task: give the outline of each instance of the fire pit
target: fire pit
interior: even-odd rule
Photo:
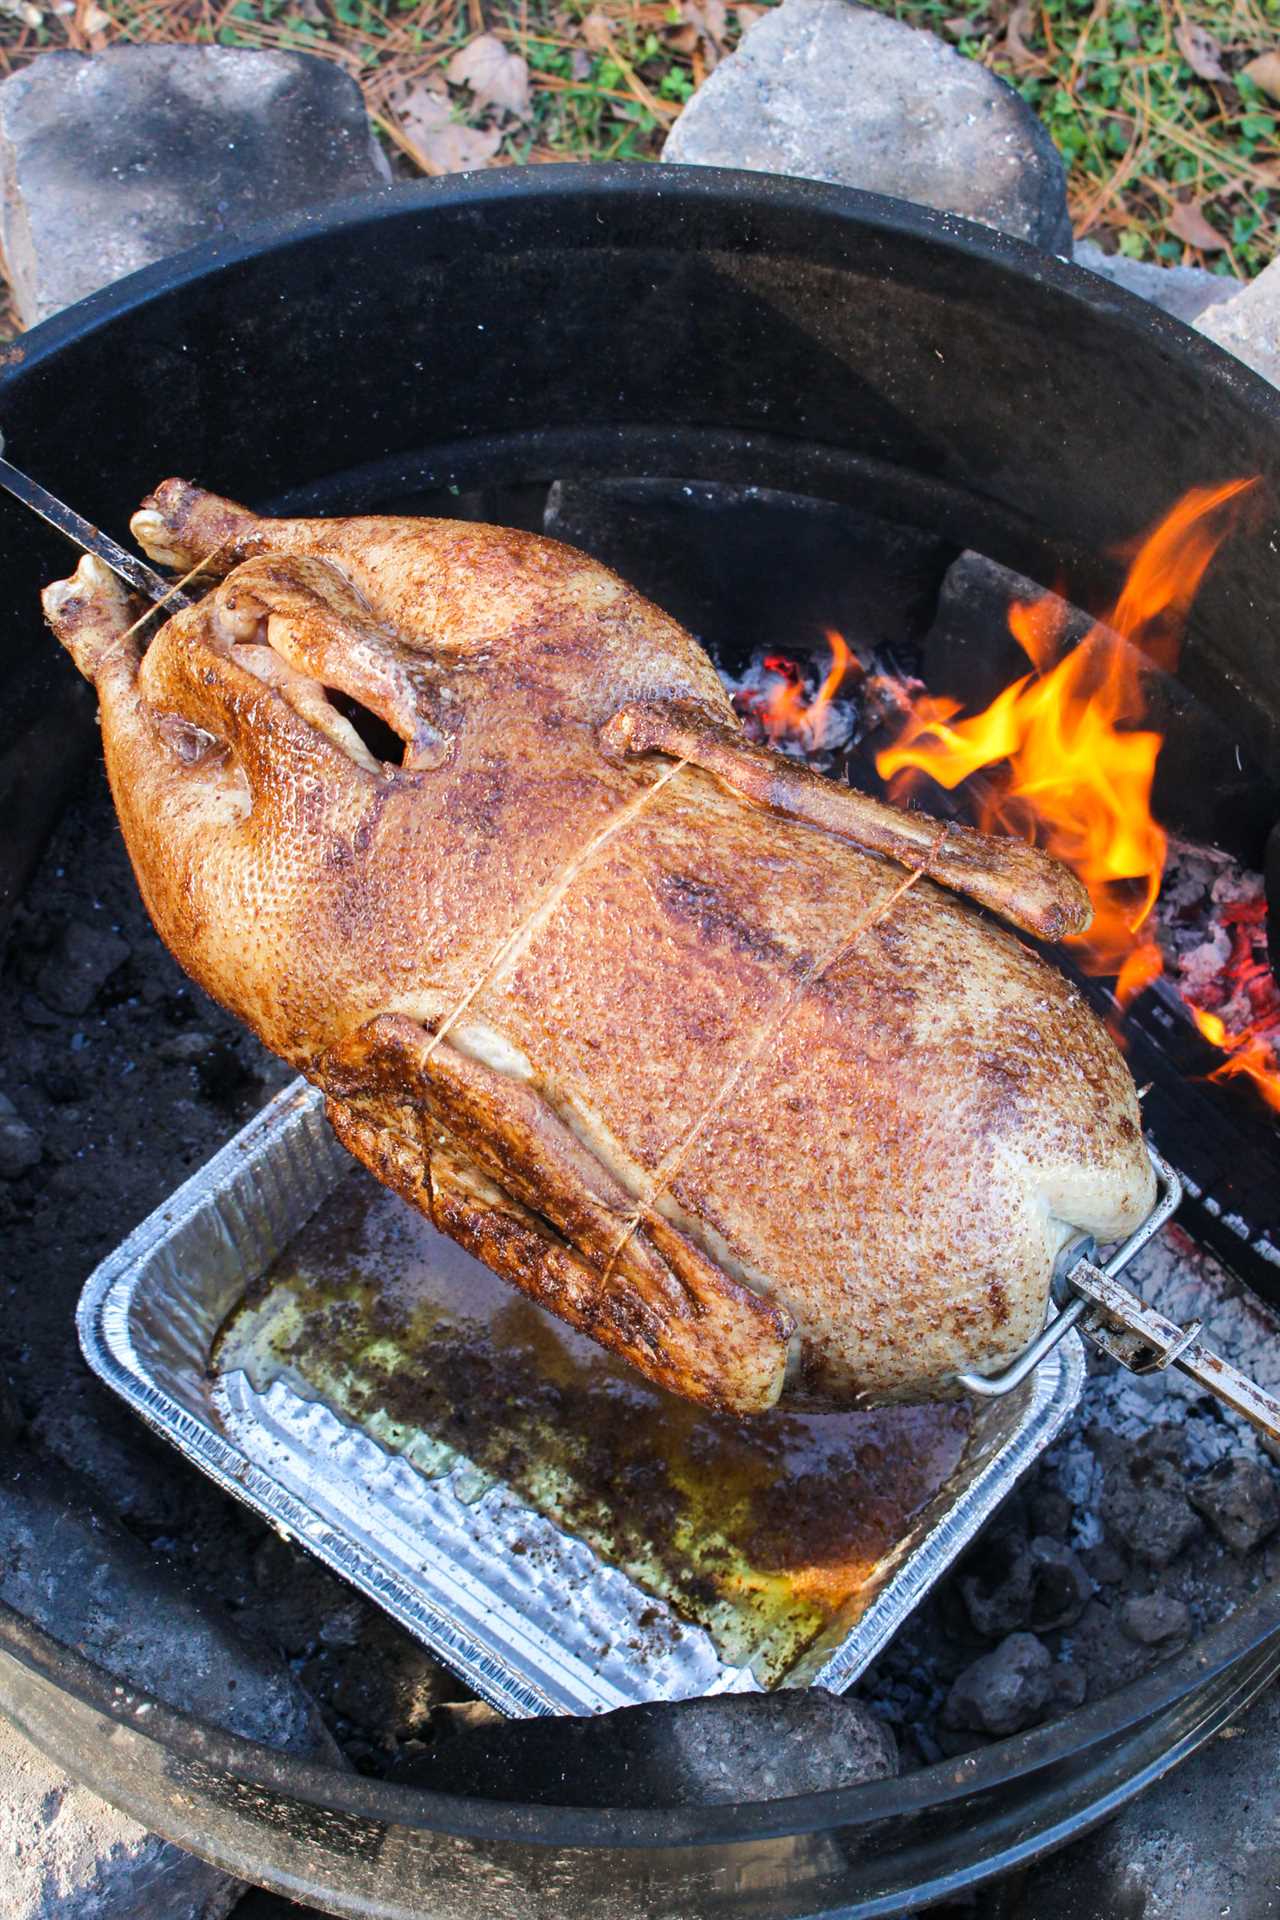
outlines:
[[[752,176],[594,169],[451,183],[365,203],[146,273],[27,337],[0,390],[0,420],[11,455],[113,530],[160,474],[183,471],[273,511],[423,510],[541,526],[555,480],[548,530],[598,548],[703,635],[740,676],[761,646],[821,654],[821,627],[862,627],[943,693],[942,666],[968,671],[968,701],[990,699],[999,659],[923,660],[939,589],[961,551],[973,550],[1092,606],[1114,601],[1124,571],[1113,545],[1151,525],[1192,486],[1280,470],[1280,403],[1216,350],[1105,285],[994,234],[893,203]],[[652,1813],[502,1805],[362,1780],[267,1752],[156,1705],[140,1716],[103,1674],[26,1623],[4,1619],[0,1703],[45,1750],[155,1828],[255,1879],[346,1912],[470,1912],[491,1901],[495,1873],[526,1911],[708,1911],[729,1873],[753,1912],[882,1911],[973,1882],[1067,1838],[1165,1770],[1236,1710],[1280,1667],[1280,1613],[1265,1593],[1126,1690],[1036,1731],[891,1782],[770,1804]],[[1194,909],[1209,841],[1242,873],[1259,873],[1280,796],[1254,769],[1278,764],[1271,493],[1257,525],[1225,546],[1197,599],[1169,700],[1171,745],[1197,776],[1171,826],[1190,849],[1179,882]],[[1258,1287],[1276,1291],[1275,1125],[1235,1084],[1206,1083],[1212,1044],[1156,997],[1133,1007],[1133,1058],[1155,1140],[1194,1182],[1189,1226]],[[38,630],[35,595],[66,556],[0,504],[10,610],[7,762],[28,797],[7,880],[16,890],[60,801],[69,729],[91,741],[80,693]],[[848,539],[856,515],[882,530],[879,558]],[[786,577],[762,533],[788,526]],[[52,1275],[70,1312],[83,1272]],[[67,395],[97,395],[94,422]]]

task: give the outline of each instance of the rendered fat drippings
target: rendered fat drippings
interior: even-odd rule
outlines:
[[[956,1469],[965,1446],[969,1415],[961,1402],[816,1415],[779,1411],[746,1420],[714,1414],[662,1391],[511,1290],[367,1175],[353,1172],[253,1289],[220,1333],[214,1362],[219,1374],[242,1369],[260,1392],[281,1378],[432,1476],[462,1467],[461,1486],[476,1499],[497,1481],[712,1635],[723,1660],[753,1668],[762,1684],[774,1684],[835,1621],[846,1632],[878,1588],[877,1570]]]

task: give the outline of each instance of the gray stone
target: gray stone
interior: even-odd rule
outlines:
[[[1145,1596],[1134,1596],[1125,1601],[1118,1612],[1122,1632],[1135,1644],[1168,1652],[1176,1651],[1189,1640],[1192,1627],[1191,1611],[1183,1601],[1159,1593]]]
[[[1054,1693],[1054,1668],[1048,1649],[1031,1633],[1019,1632],[1009,1635],[1000,1645],[965,1669],[953,1683],[944,1711],[944,1721],[950,1726],[1001,1738],[1037,1724]]]
[[[1202,314],[1196,322],[1197,330],[1234,355],[1275,386],[1280,386],[1280,261],[1279,257],[1231,300]]]
[[[1243,1555],[1263,1543],[1280,1525],[1280,1500],[1274,1476],[1261,1461],[1249,1455],[1237,1453],[1222,1457],[1190,1485],[1190,1502],[1231,1550]]]
[[[1280,1747],[1280,1691],[1273,1687],[1263,1700],[1159,1784],[1130,1804],[1112,1824],[1033,1868],[1014,1896],[1010,1910],[1026,1920],[1222,1920],[1273,1920],[1280,1912],[1280,1773],[1275,1760]]]
[[[1054,251],[1070,253],[1071,239],[1062,162],[1045,128],[1011,87],[929,34],[844,0],[788,0],[759,20],[734,54],[719,64],[673,126],[662,155],[669,162],[725,166],[826,181],[906,199],[987,224]]]
[[[1075,263],[1159,307],[1163,311],[1189,325],[1206,311],[1232,299],[1244,284],[1232,275],[1221,276],[1190,267],[1167,267],[1149,262],[1131,260],[1121,253],[1109,254],[1092,241],[1077,241],[1074,251]]]
[[[813,1688],[758,1695],[726,1696],[628,1708],[593,1718],[566,1718],[467,1726],[438,1740],[398,1771],[397,1777],[421,1786],[493,1799],[598,1807],[671,1807],[781,1798],[896,1775],[898,1752],[891,1731],[857,1701]]]
[[[43,55],[0,86],[0,239],[21,320],[26,327],[126,274],[200,241],[237,232],[255,220],[342,197],[389,181],[389,168],[372,135],[357,86],[332,63],[305,54],[157,44],[119,45],[91,56],[62,51]]]
[[[37,976],[37,991],[46,1006],[60,1014],[78,1016],[89,1011],[102,988],[130,955],[129,945],[109,928],[73,922],[64,928]]]
[[[255,1740],[332,1762],[338,1757],[313,1705],[279,1658],[242,1640],[226,1620],[206,1609],[122,1530],[90,1510],[78,1481],[39,1455],[14,1450],[0,1485],[0,1599],[138,1690]],[[126,1920],[145,1912],[163,1913],[165,1920],[221,1920],[241,1891],[236,1882],[137,1826],[49,1764],[15,1734],[0,1727],[0,1858],[5,1861],[0,1920]]]
[[[139,1920],[144,1913],[161,1920],[223,1920],[241,1898],[241,1884],[147,1831],[62,1772],[0,1716],[0,1920]]]

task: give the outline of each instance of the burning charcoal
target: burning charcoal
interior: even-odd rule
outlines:
[[[1082,1563],[1097,1587],[1117,1586],[1125,1580],[1126,1564],[1123,1557],[1111,1543],[1104,1541],[1096,1546],[1083,1549],[1080,1556]]]
[[[987,1638],[997,1638],[1029,1625],[1032,1600],[1032,1565],[1025,1537],[1016,1532],[991,1532],[984,1536],[974,1553],[968,1557],[958,1583],[968,1617],[976,1632]]]
[[[11,1101],[0,1094],[0,1179],[16,1180],[36,1166],[42,1158],[43,1148],[40,1137],[32,1127],[20,1117]]]
[[[964,1670],[951,1688],[944,1711],[944,1722],[953,1729],[966,1729],[997,1737],[1015,1733],[1038,1723],[1054,1691],[1053,1661],[1046,1647],[1032,1633],[1018,1632],[1009,1635],[1000,1645]]]
[[[164,1061],[186,1065],[195,1065],[210,1056],[219,1044],[216,1035],[203,1029],[191,1028],[160,1043],[156,1050],[157,1056]]]
[[[1035,1534],[1064,1542],[1069,1537],[1074,1511],[1072,1503],[1060,1488],[1042,1480],[1029,1494],[1029,1508]]]
[[[893,1735],[859,1702],[818,1689],[798,1689],[758,1695],[724,1696],[626,1708],[594,1717],[541,1719],[481,1726],[441,1740],[396,1773],[398,1778],[426,1788],[487,1798],[549,1804],[627,1808],[672,1807],[782,1798],[897,1775],[898,1757]]]
[[[1037,1537],[1030,1545],[1027,1556],[1031,1566],[1031,1600],[1029,1623],[1034,1631],[1043,1632],[1070,1626],[1078,1621],[1094,1590],[1093,1581],[1077,1554],[1062,1543],[1047,1537]]]
[[[202,1053],[194,1062],[202,1094],[213,1104],[231,1112],[237,1112],[239,1103],[255,1088],[254,1075],[232,1042],[216,1039],[212,1048]]]
[[[1232,1551],[1245,1554],[1266,1540],[1280,1524],[1280,1499],[1273,1474],[1259,1461],[1239,1452],[1220,1459],[1190,1486],[1191,1503]]]
[[[36,984],[40,1000],[56,1013],[78,1017],[89,1011],[102,988],[130,956],[129,945],[110,929],[72,922],[63,931],[57,943],[39,971]]]
[[[1101,1506],[1102,1518],[1113,1541],[1141,1563],[1157,1567],[1167,1567],[1196,1535],[1200,1523],[1188,1500],[1186,1476],[1182,1469],[1183,1439],[1176,1429],[1161,1425],[1132,1445],[1111,1434],[1095,1434],[1104,1466],[1104,1482]]]
[[[16,1438],[22,1427],[22,1415],[17,1401],[5,1377],[0,1373],[0,1443],[7,1444]]]
[[[55,1029],[60,1027],[61,1023],[58,1017],[33,993],[25,993],[21,998],[20,1007],[22,1017],[27,1026],[39,1029]]]
[[[1088,1690],[1087,1676],[1083,1668],[1067,1662],[1060,1662],[1053,1667],[1051,1705],[1054,1714],[1070,1712],[1084,1704]]]
[[[39,1084],[49,1099],[56,1105],[71,1105],[84,1096],[83,1080],[69,1066],[53,1061],[43,1066],[38,1075]]]
[[[992,1639],[1024,1628],[1046,1631],[1075,1623],[1093,1592],[1093,1582],[1078,1556],[1061,1542],[1042,1535],[1029,1542],[1014,1533],[985,1538],[959,1583],[967,1614],[976,1632]]]
[[[1190,1639],[1192,1623],[1189,1607],[1180,1600],[1158,1593],[1145,1596],[1134,1596],[1124,1602],[1119,1611],[1119,1620],[1122,1631],[1135,1644],[1165,1653],[1176,1651]]]

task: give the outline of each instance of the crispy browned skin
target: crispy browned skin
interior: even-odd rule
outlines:
[[[1075,882],[1029,850],[958,835],[786,770],[743,740],[711,663],[682,629],[597,564],[556,543],[497,528],[409,519],[271,522],[174,480],[148,501],[134,528],[154,558],[227,577],[140,653],[124,594],[92,561],[45,595],[50,623],[99,690],[107,767],[141,890],[162,937],[196,979],[327,1092],[338,1136],[375,1172],[504,1276],[677,1393],[747,1413],[787,1396],[814,1406],[942,1392],[957,1368],[999,1366],[1040,1328],[1053,1256],[1074,1229],[1111,1239],[1135,1225],[1153,1197],[1131,1079],[1102,1027],[1059,973],[927,878],[928,871],[1035,927],[1070,925],[1080,916]],[[403,767],[377,761],[324,691],[356,697],[405,742]]]

